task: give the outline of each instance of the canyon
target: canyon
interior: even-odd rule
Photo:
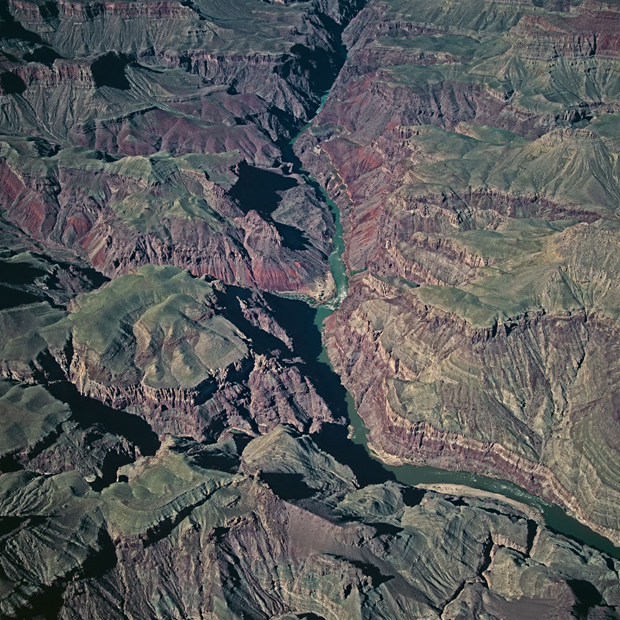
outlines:
[[[620,601],[620,456],[618,449],[620,198],[620,13],[615,2],[390,0],[72,1],[7,0],[0,15],[0,616],[10,618],[390,618],[617,618]]]
[[[618,543],[618,539],[617,356],[618,186],[618,81],[606,78],[618,68],[618,11],[609,4],[530,8],[522,3],[465,7],[458,13],[448,3],[395,3],[367,6],[344,32],[349,58],[321,112],[300,141],[300,156],[341,208],[345,235],[345,261],[352,276],[347,300],[327,322],[326,339],[331,360],[369,430],[369,447],[386,462],[427,464],[450,469],[461,469],[512,480],[531,492],[560,505]]]

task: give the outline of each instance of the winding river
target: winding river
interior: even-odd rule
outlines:
[[[453,471],[424,466],[405,465],[401,466],[391,466],[384,463],[374,456],[368,445],[367,435],[368,431],[356,410],[352,396],[347,392],[345,398],[348,418],[352,431],[350,439],[353,443],[363,447],[374,461],[399,482],[410,485],[433,484],[459,485],[499,495],[532,507],[540,512],[549,528],[568,537],[620,559],[620,549],[609,540],[567,514],[560,506],[549,503],[511,482],[461,471]],[[329,261],[337,289],[335,297],[316,308],[312,329],[316,329],[321,337],[325,319],[337,309],[346,296],[348,283],[347,270],[342,257],[344,250],[343,230],[338,207],[329,197],[327,193],[309,173],[301,168],[299,161],[292,153],[292,148],[296,140],[312,123],[308,123],[289,144],[291,160],[295,162],[295,171],[306,177],[309,181],[321,194],[331,210],[335,223],[334,248]],[[323,343],[317,362],[328,367],[334,375],[326,349]],[[317,115],[321,110],[329,93],[324,94]]]

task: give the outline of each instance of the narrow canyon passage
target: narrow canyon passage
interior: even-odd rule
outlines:
[[[408,485],[454,485],[496,494],[528,505],[536,509],[543,517],[546,524],[553,530],[596,548],[620,559],[620,547],[616,547],[611,541],[569,515],[560,507],[529,493],[513,483],[463,471],[452,471],[426,466],[403,465],[399,466],[389,466],[376,457],[368,447],[366,427],[357,412],[352,398],[341,385],[340,380],[331,367],[327,350],[323,343],[322,332],[325,320],[338,309],[347,294],[348,281],[347,270],[342,257],[345,250],[342,225],[338,206],[312,176],[302,168],[299,160],[291,149],[286,154],[295,171],[305,176],[310,184],[318,187],[335,220],[334,250],[329,259],[336,286],[335,298],[315,307],[311,313],[299,312],[295,320],[299,320],[299,337],[310,340],[313,331],[318,329],[321,342],[321,349],[316,361],[305,360],[310,367],[318,366],[325,385],[334,386],[330,391],[322,392],[330,407],[337,411],[343,410],[342,396],[351,428],[350,441],[357,446],[363,446],[369,458],[359,461],[359,452],[355,449],[356,471],[361,479],[365,478],[363,471],[366,467],[371,471],[376,470],[375,463],[380,462],[387,479],[391,478]],[[342,452],[354,450],[345,440],[333,438],[338,447],[331,452],[337,458],[342,458]],[[291,142],[291,147],[312,126],[312,119]],[[329,96],[327,91],[316,114],[319,114]],[[331,371],[335,376],[325,380]],[[371,479],[377,479],[378,474],[374,472]],[[353,459],[345,459],[349,464]]]
[[[206,620],[458,620],[539,618],[617,620],[620,599],[620,439],[616,387],[620,384],[619,283],[620,9],[606,0],[307,0],[6,0],[0,8],[0,617],[24,620],[148,620],[198,618]]]

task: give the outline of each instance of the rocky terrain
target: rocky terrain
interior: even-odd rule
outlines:
[[[506,478],[565,509],[613,541],[619,542],[618,374],[620,138],[620,14],[615,3],[376,0],[109,0],[8,0],[0,5],[0,617],[5,618],[421,619],[619,618],[620,552],[610,555],[553,530],[532,506],[463,487],[405,486],[347,437],[347,387],[367,425],[371,449],[387,463],[423,463]],[[324,362],[318,323],[346,292],[338,266],[339,229],[325,191],[343,214],[348,294],[322,333],[333,369]]]
[[[4,36],[0,54],[0,89],[2,93],[2,124],[0,178],[4,199],[4,217],[34,238],[67,247],[107,276],[118,275],[144,264],[173,264],[199,275],[210,275],[228,283],[279,291],[299,291],[312,296],[329,295],[333,286],[326,265],[333,222],[315,192],[285,165],[280,148],[308,120],[339,66],[339,24],[355,11],[355,2],[342,7],[336,2],[281,6],[249,0],[234,3],[112,2],[106,4],[10,2],[3,12]],[[256,202],[246,189],[257,184],[265,189],[261,200]]]
[[[353,275],[347,300],[327,323],[327,342],[331,360],[370,431],[370,447],[386,461],[420,463],[469,470],[511,480],[556,503],[611,538],[619,542],[618,343],[619,172],[620,14],[615,3],[505,3],[393,2],[370,2],[344,32],[350,55],[319,115],[298,143],[301,158],[328,189],[343,213],[347,266]]]
[[[9,473],[1,478],[0,497],[3,513],[3,611],[17,615],[25,602],[34,607],[62,618],[98,617],[121,618],[199,617],[210,618],[358,618],[467,618],[577,617],[612,618],[620,597],[619,563],[559,537],[502,503],[424,493],[390,482],[359,488],[353,472],[316,447],[311,438],[282,425],[246,445],[241,455],[236,436],[208,447],[188,439],[169,439],[152,457],[121,469],[120,481],[97,493],[75,472],[43,476],[28,472]],[[45,541],[45,553],[24,553],[39,541]]]
[[[269,308],[259,293],[239,292],[238,297],[218,283],[212,285],[174,267],[147,266],[139,269],[136,274],[120,276],[97,291],[80,295],[70,304],[68,312],[52,307],[47,301],[1,310],[3,375],[9,379],[25,383],[52,382],[64,399],[70,401],[72,391],[116,409],[125,409],[147,421],[157,435],[176,434],[201,439],[217,437],[227,426],[251,434],[268,431],[279,423],[287,423],[302,431],[317,431],[323,422],[336,423],[336,419],[309,379],[305,376],[303,362],[288,349],[290,338],[270,315]],[[46,438],[42,436],[30,442],[29,447]]]

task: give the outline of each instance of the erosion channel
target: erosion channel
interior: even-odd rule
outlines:
[[[350,465],[356,463],[355,470],[361,482],[375,482],[381,479],[394,479],[407,485],[440,485],[466,487],[487,493],[493,493],[529,506],[539,511],[548,527],[555,531],[620,559],[620,548],[604,537],[569,515],[560,507],[529,493],[514,483],[462,471],[452,471],[426,466],[390,466],[379,460],[368,446],[366,426],[357,412],[352,398],[342,385],[339,378],[332,368],[322,337],[324,321],[338,308],[346,296],[348,283],[347,269],[342,258],[344,250],[343,230],[338,207],[318,183],[302,166],[292,149],[296,141],[313,122],[305,125],[284,151],[286,158],[292,163],[294,171],[305,176],[322,196],[333,214],[335,225],[334,248],[329,260],[336,287],[336,295],[324,303],[299,313],[299,306],[295,310],[295,325],[287,326],[299,335],[297,339],[303,351],[298,351],[311,369],[315,379],[321,383],[324,397],[335,411],[345,412],[349,421],[349,438],[340,437],[336,429],[330,430],[330,437],[322,437],[326,447],[341,460]],[[281,313],[286,316],[289,302],[301,305],[305,303],[274,297],[271,302],[276,305],[282,304]],[[316,113],[320,112],[329,94],[327,90]]]

